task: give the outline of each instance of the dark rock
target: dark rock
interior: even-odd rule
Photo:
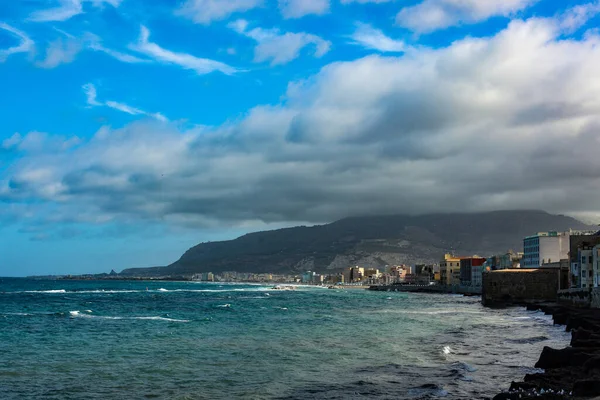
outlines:
[[[545,346],[539,359],[534,368],[551,369],[572,366],[581,366],[589,359],[594,356],[594,353],[600,349],[594,348],[585,348],[583,349],[570,347],[558,350]]]
[[[566,325],[569,319],[569,313],[565,311],[557,311],[553,314],[553,318],[554,324],[561,325]]]
[[[591,339],[584,340],[586,339],[573,340],[572,338],[571,342],[571,346],[581,348],[599,348],[600,346],[600,341],[599,341]]]
[[[539,386],[537,384],[529,382],[514,382],[514,380],[511,384],[509,391],[514,391],[523,390],[527,391],[534,390],[539,390]]]
[[[587,360],[583,365],[584,371],[588,372],[592,370],[596,370],[600,369],[600,356],[594,356]]]
[[[590,339],[590,337],[595,333],[591,331],[581,328],[572,331],[571,335],[572,337],[572,341],[575,340],[585,340]]]
[[[573,396],[595,396],[600,395],[600,380],[580,380],[576,381],[573,387]]]

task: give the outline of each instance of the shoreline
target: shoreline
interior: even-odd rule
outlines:
[[[564,326],[566,331],[571,333],[571,341],[564,349],[554,349],[545,345],[534,367],[544,369],[544,373],[526,374],[521,382],[511,382],[509,388],[495,396],[492,400],[522,400],[545,399],[551,400],[570,399],[590,399],[600,395],[600,309],[582,308],[551,302],[521,302],[523,303],[506,304],[505,307],[523,307],[530,311],[540,311],[552,316],[554,324]]]

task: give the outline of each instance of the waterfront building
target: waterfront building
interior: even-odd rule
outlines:
[[[344,271],[343,276],[344,274],[344,282],[349,283],[358,282],[362,281],[365,276],[365,269],[361,267],[355,266],[357,267],[350,267],[345,270]]]
[[[459,276],[460,284],[463,286],[471,286],[474,278],[480,287],[481,285],[481,275],[483,268],[483,266],[487,259],[477,256],[462,258],[460,261]],[[475,276],[473,276],[473,272],[475,272]]]
[[[470,283],[472,287],[475,287],[480,288],[482,285],[482,276],[485,268],[482,262],[482,265],[472,265],[471,274],[471,281]]]
[[[311,283],[313,282],[313,278],[315,274],[315,273],[311,271],[306,271],[308,272],[303,273],[301,277],[301,282],[306,284]]]
[[[599,274],[600,276],[600,244],[598,244],[592,248],[592,266],[594,273],[595,280],[594,285],[594,287],[599,287],[600,285]]]
[[[484,268],[489,268],[490,271],[520,268],[523,256],[523,252],[515,252],[510,249],[507,253],[495,255],[492,256],[487,259],[484,265]]]
[[[407,274],[410,274],[410,269],[406,266],[393,266],[389,268],[389,275],[390,275],[393,282],[402,282],[404,281]]]
[[[463,257],[457,257],[450,254],[445,254],[443,259],[440,262],[440,283],[447,286],[458,285],[460,282],[460,261]]]
[[[593,262],[586,258],[589,256],[588,251],[592,251],[595,246],[600,244],[600,232],[588,231],[581,231],[577,232],[571,232],[569,243],[569,258],[571,270],[570,277],[570,286],[574,288],[593,287],[598,287],[597,278],[594,286],[594,277],[595,273],[589,264]],[[587,275],[584,276],[583,271],[584,267]],[[591,281],[592,286],[590,286],[590,277],[592,278]],[[579,252],[583,249],[583,253]],[[585,260],[584,264],[581,260]],[[590,276],[590,269],[592,275]],[[585,259],[581,257],[586,257]]]
[[[549,232],[538,232],[537,234],[530,236],[524,238],[524,254],[521,264],[522,268],[539,268],[542,264],[554,262],[568,258],[570,242],[570,232],[561,232],[551,231]]]
[[[364,271],[364,276],[368,278],[375,279],[380,277],[380,275],[381,275],[379,270],[375,268],[366,268]]]

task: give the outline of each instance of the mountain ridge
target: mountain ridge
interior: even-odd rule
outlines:
[[[551,214],[536,210],[515,210],[477,213],[442,213],[413,216],[400,214],[379,216],[349,217],[324,225],[290,227],[249,233],[232,240],[201,243],[189,249],[175,262],[165,267],[135,268],[123,270],[120,275],[128,276],[181,275],[205,272],[219,273],[224,271],[293,274],[308,270],[324,273],[337,272],[348,266],[359,265],[378,267],[397,264],[435,263],[447,252],[462,255],[487,255],[501,253],[511,249],[521,251],[523,237],[542,231],[590,230],[596,228],[568,216]]]

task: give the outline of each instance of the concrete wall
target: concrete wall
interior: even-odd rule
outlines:
[[[538,269],[529,269],[525,270],[521,269],[484,272],[482,278],[482,301],[484,305],[490,305],[532,300],[544,300],[555,301],[557,298],[557,293],[559,286],[559,277],[560,271],[556,269],[548,269],[540,268]]]

